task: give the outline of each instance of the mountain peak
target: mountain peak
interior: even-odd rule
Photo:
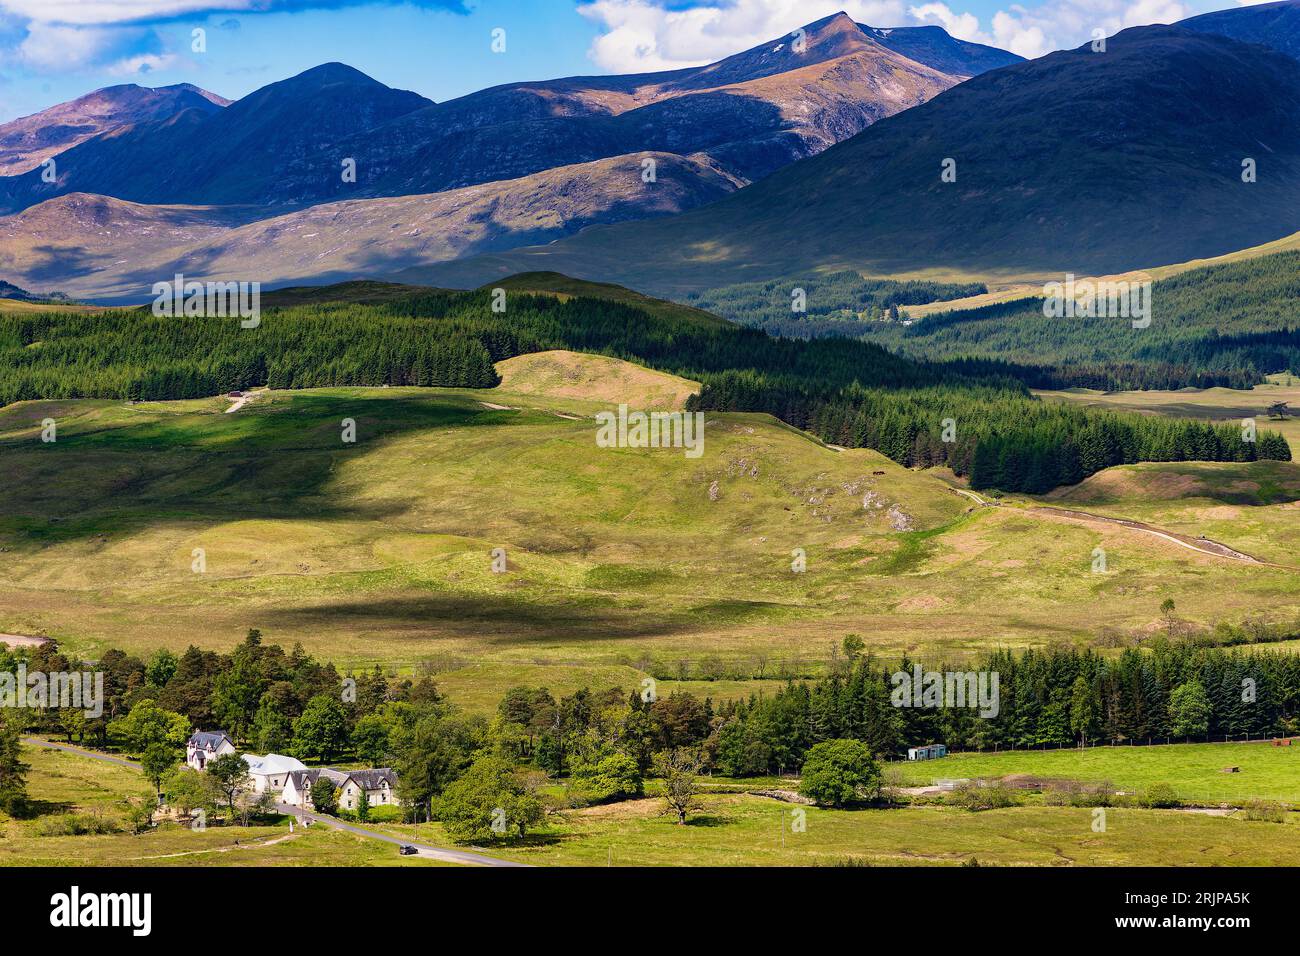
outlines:
[[[290,82],[299,81],[321,83],[360,83],[381,85],[378,81],[361,71],[349,65],[335,61],[330,61],[308,69],[283,82]]]

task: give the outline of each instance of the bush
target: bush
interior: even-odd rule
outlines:
[[[1176,808],[1181,806],[1181,802],[1171,784],[1161,782],[1150,785],[1143,793],[1140,800],[1140,805],[1148,809],[1165,808]]]
[[[967,783],[958,786],[946,799],[954,805],[972,811],[978,811],[1011,807],[1019,804],[1015,791],[1003,784],[999,782],[986,785]]]
[[[1056,806],[1091,807],[1108,807],[1114,805],[1114,786],[1109,782],[1092,784],[1075,781],[1062,781],[1045,788],[1044,800],[1046,804]]]
[[[635,759],[625,754],[616,753],[602,759],[595,764],[576,768],[569,788],[568,799],[571,805],[578,806],[622,800],[643,796],[643,779],[638,765]]]

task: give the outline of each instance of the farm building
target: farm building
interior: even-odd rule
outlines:
[[[918,747],[909,748],[908,753],[908,760],[925,760],[942,758],[946,756],[947,752],[946,744],[930,744]]]

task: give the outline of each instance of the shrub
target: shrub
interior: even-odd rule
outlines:
[[[1162,808],[1176,808],[1181,806],[1181,802],[1171,784],[1161,782],[1150,785],[1141,796],[1140,802],[1142,806],[1149,809]]]
[[[881,777],[880,769],[867,745],[855,739],[837,739],[818,743],[809,750],[802,768],[799,792],[820,805],[841,806],[864,795],[873,796],[878,789]]]
[[[568,795],[570,804],[576,806],[615,801],[643,796],[643,778],[636,760],[630,756],[622,753],[616,753],[605,757],[593,765],[584,765],[575,769]]]
[[[1003,808],[1018,805],[1018,800],[1014,791],[1001,782],[983,785],[973,783],[960,784],[946,799],[954,805],[972,811],[978,811]]]
[[[1114,786],[1109,782],[1090,784],[1077,781],[1062,781],[1045,788],[1044,800],[1046,804],[1056,806],[1093,807],[1108,807],[1114,805]]]

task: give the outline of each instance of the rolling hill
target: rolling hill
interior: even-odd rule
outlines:
[[[517,179],[485,183],[438,193],[324,203],[265,219],[265,207],[245,205],[213,206],[149,205],[82,193],[66,194],[0,219],[0,268],[21,283],[52,285],[69,294],[103,302],[144,302],[154,281],[180,272],[216,280],[252,278],[267,285],[305,279],[327,282],[563,237],[593,223],[672,214],[704,204],[738,188],[739,183],[706,158],[684,157],[669,153],[642,153],[545,170]],[[642,183],[642,162],[648,157],[657,163],[658,183]]]
[[[1102,274],[1217,255],[1295,233],[1300,220],[1300,62],[1254,45],[1176,27],[1131,28],[1111,39],[1105,55],[1084,47],[986,73],[708,207],[652,222],[596,227],[552,245],[469,259],[403,274],[408,280],[471,286],[519,270],[550,269],[670,294],[816,269],[855,268],[875,274]],[[1242,162],[1249,157],[1259,162],[1258,182],[1243,183]],[[956,160],[957,181],[941,181],[942,163]]]

